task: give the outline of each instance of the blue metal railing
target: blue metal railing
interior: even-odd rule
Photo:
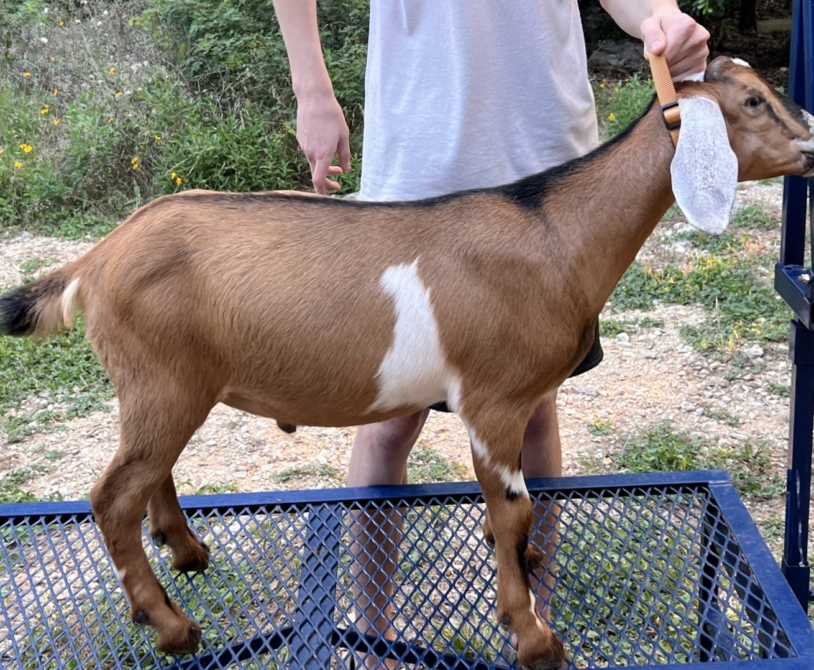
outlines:
[[[193,528],[212,548],[212,563],[205,573],[172,574],[167,554],[143,536],[150,562],[173,600],[200,622],[205,633],[200,655],[173,658],[155,652],[152,631],[135,628],[87,502],[0,505],[0,667],[16,670],[69,667],[196,670],[282,668],[301,670],[349,667],[349,655],[369,653],[395,661],[399,668],[433,668],[439,670],[505,670],[512,666],[511,647],[495,623],[495,558],[480,533],[485,509],[478,485],[474,483],[186,497],[180,503]],[[573,668],[678,668],[688,664],[714,662],[720,668],[811,670],[814,666],[814,636],[809,623],[725,472],[714,471],[529,480],[529,492],[547,509],[557,509],[558,522],[538,517],[536,523],[543,533],[558,532],[553,561],[552,623],[562,636]],[[396,640],[362,633],[350,589],[357,514],[388,514],[397,508],[403,520],[391,602]],[[532,577],[532,588],[541,588],[537,575]]]
[[[789,354],[792,361],[792,373],[785,533],[782,569],[800,603],[806,608],[813,598],[810,584],[811,573],[807,552],[812,460],[812,434],[814,430],[814,325],[812,319],[814,300],[814,274],[806,265],[806,214],[811,205],[809,180],[801,177],[786,177],[784,185],[783,220],[780,261],[775,269],[775,287],[794,312],[795,316],[791,323]],[[789,77],[789,96],[808,111],[814,111],[814,0],[794,0]]]

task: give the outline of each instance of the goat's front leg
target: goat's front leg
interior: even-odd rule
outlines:
[[[148,511],[150,522],[150,534],[156,544],[160,546],[166,544],[171,548],[173,555],[173,568],[181,572],[205,571],[208,567],[210,554],[206,545],[202,543],[190,528],[180,507],[172,475],[170,473],[153,494],[148,505]]]
[[[523,434],[526,423],[525,417],[512,421],[501,415],[497,420],[489,422],[481,419],[466,421],[470,434],[475,471],[486,501],[487,513],[484,534],[494,540],[498,569],[498,593],[497,616],[499,622],[517,635],[517,658],[522,665],[539,670],[565,667],[565,653],[560,639],[549,627],[536,610],[536,599],[532,590],[528,572],[539,564],[541,552],[529,545],[532,517],[532,506],[522,473],[520,461]]]

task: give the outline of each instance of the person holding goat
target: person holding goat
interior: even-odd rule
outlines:
[[[597,124],[577,0],[480,0],[465,3],[424,0],[393,2],[372,1],[366,82],[364,152],[360,199],[378,201],[414,200],[466,189],[487,187],[511,182],[587,153],[598,144]],[[323,60],[319,40],[315,0],[273,0],[288,52],[297,104],[297,138],[311,168],[315,192],[323,194],[340,189],[332,177],[350,169],[349,132]],[[604,7],[621,28],[644,41],[645,53],[664,54],[674,80],[705,70],[709,33],[670,0],[601,0]],[[429,408],[418,413],[358,427],[349,468],[348,486],[405,484],[407,458],[427,418]],[[368,520],[370,550],[358,560],[367,566],[359,576],[357,607],[366,614],[356,624],[364,631],[367,617],[378,630],[392,636],[387,612],[399,520],[380,517]],[[524,435],[522,467],[525,477],[549,477],[562,475],[561,450],[554,391],[535,410]],[[593,346],[574,376],[596,367],[602,357],[597,328]]]

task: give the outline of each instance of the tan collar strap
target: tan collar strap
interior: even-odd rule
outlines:
[[[673,144],[677,144],[680,125],[680,114],[675,89],[664,56],[650,54],[650,64],[657,95],[665,125],[670,132]]]

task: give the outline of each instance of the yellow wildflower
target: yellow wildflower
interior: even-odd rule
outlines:
[[[109,69],[109,73],[111,74],[115,74],[116,70],[115,67],[110,67]]]
[[[5,148],[4,147],[0,147],[0,155],[4,154],[5,150]]]
[[[181,177],[176,177],[175,180],[174,179],[176,185],[179,186],[181,185],[183,181]]]
[[[158,135],[158,134],[154,136],[154,138],[156,141],[160,141],[162,139],[161,135]]]
[[[111,123],[114,121],[114,117],[109,117],[108,121],[106,122]]]
[[[615,119],[616,118],[614,113],[610,113],[608,117],[609,122],[610,121],[614,121]]]
[[[171,180],[174,180],[176,177],[176,172],[172,172],[171,175]]]
[[[15,161],[14,166],[16,169],[22,168],[23,163],[19,161]]]
[[[59,26],[64,26],[65,24],[64,20],[62,20],[60,19],[58,23]]]
[[[50,56],[50,60],[51,62],[55,62],[56,58],[54,56]]]
[[[618,84],[616,87],[615,85],[614,91],[617,92],[620,90]]]
[[[59,125],[60,123],[60,119],[58,118],[54,118],[53,121],[54,125]]]
[[[47,104],[45,104],[41,109],[41,113],[42,115],[46,115],[49,113],[50,109],[49,105]]]
[[[604,78],[599,85],[600,89],[604,89],[606,84]]]
[[[30,72],[26,71],[23,72],[23,77],[27,78],[31,76]]]
[[[115,93],[115,97],[117,97],[117,98],[123,95],[123,93],[122,91],[118,91]]]
[[[56,88],[54,88],[53,94],[54,96],[58,95],[58,89]]]
[[[138,162],[139,160],[138,156],[136,156],[131,159],[131,167],[133,170],[137,170],[139,166]]]
[[[26,153],[30,153],[32,151],[32,147],[29,143],[23,143],[19,145],[22,150]]]

